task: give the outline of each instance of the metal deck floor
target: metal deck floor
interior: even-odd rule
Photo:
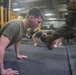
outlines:
[[[48,50],[48,48],[44,45],[46,44],[42,43],[39,39],[38,42],[41,46],[34,47],[33,44],[33,43],[28,42],[28,43],[26,42],[25,44],[21,44],[20,49],[20,54],[23,54],[28,56],[28,59],[24,59],[20,60],[15,57],[15,53],[14,46],[10,46],[10,47],[6,49],[5,57],[4,60],[5,68],[12,67],[14,69],[18,70],[20,74],[21,75],[76,75],[76,52],[75,48],[76,50],[76,46],[75,42],[73,45],[67,45],[63,47],[57,48],[53,48],[53,50]]]

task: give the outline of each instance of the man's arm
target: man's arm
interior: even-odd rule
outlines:
[[[37,37],[35,32],[32,36],[32,38],[34,42],[34,46],[37,46],[38,45],[36,39]]]
[[[6,36],[2,35],[0,39],[0,74],[3,75],[11,75],[13,73],[14,74],[18,74],[18,71],[12,70],[11,68],[5,69],[4,66],[3,62],[4,58],[5,49],[9,43],[10,41]]]
[[[14,47],[15,46],[16,57],[20,59],[24,58],[28,58],[28,57],[24,55],[20,55],[19,53],[20,41],[16,43],[15,43]]]

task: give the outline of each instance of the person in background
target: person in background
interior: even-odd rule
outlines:
[[[39,39],[43,42],[45,42],[45,38],[47,35],[51,35],[53,32],[49,30],[47,31],[41,30],[37,32],[32,35],[32,38],[34,42],[34,46],[38,46],[38,44],[36,40],[37,38],[41,38]]]
[[[66,17],[66,24],[65,25],[61,27],[56,30],[55,31],[52,35],[48,35],[46,38],[46,41],[48,49],[51,50],[53,46],[52,45],[53,41],[61,37],[71,33],[72,32],[73,32],[75,26],[76,28],[76,0],[70,0],[69,5],[69,12],[67,16]]]
[[[27,29],[28,28],[34,29],[39,26],[39,25],[43,20],[43,16],[40,9],[38,8],[31,8],[28,12],[24,20],[23,21],[21,20],[16,19],[18,20],[12,20],[8,22],[1,28],[0,33],[0,74],[3,75],[17,75],[20,73],[16,70],[12,70],[12,68],[9,68],[5,69],[4,66],[3,62],[4,58],[5,49],[10,46],[14,44],[16,55],[16,57],[20,59],[26,58],[28,57],[24,55],[20,55],[19,53],[19,49],[20,41]]]

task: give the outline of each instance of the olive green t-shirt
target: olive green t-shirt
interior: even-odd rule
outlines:
[[[9,37],[7,38],[11,41],[10,42],[8,46],[13,45],[15,43],[19,42],[23,36],[25,32],[24,26],[22,21],[20,20],[15,20],[17,19],[13,20],[12,20],[8,22],[1,28],[0,32],[0,36],[3,35],[5,35],[7,37]]]

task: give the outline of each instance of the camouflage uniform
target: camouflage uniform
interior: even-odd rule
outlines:
[[[48,35],[46,38],[47,47],[50,49],[52,49],[52,42],[56,39],[61,38],[59,37],[66,36],[68,34],[72,33],[74,29],[76,26],[76,12],[74,11],[70,12],[69,12],[66,18],[66,24],[63,26],[57,29],[52,35]]]

